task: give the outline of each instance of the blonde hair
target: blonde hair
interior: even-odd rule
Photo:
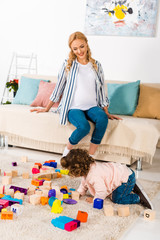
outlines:
[[[68,169],[69,171],[69,175],[74,177],[87,176],[88,173],[90,169],[90,165],[96,161],[90,156],[86,150],[78,149],[73,149],[66,155],[68,156],[62,157],[60,162],[63,168]]]
[[[68,44],[71,50],[69,54],[69,58],[68,58],[66,67],[66,71],[69,72],[73,62],[76,58],[76,56],[73,52],[71,48],[71,45],[74,40],[79,39],[84,40],[87,44],[87,60],[92,63],[92,65],[97,72],[97,68],[98,69],[95,59],[94,60],[91,56],[91,51],[88,44],[88,40],[84,34],[80,32],[75,32],[71,34],[68,41]]]

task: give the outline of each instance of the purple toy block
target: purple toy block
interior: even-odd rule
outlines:
[[[1,205],[0,206],[0,213],[1,211],[4,207]]]
[[[64,229],[67,231],[72,231],[76,229],[77,227],[77,222],[73,221],[66,223]]]
[[[63,199],[63,202],[67,204],[76,204],[78,202],[76,200],[72,199]]]
[[[64,193],[62,194],[67,194],[68,193],[67,189],[63,188],[59,190],[61,191],[60,192]]]
[[[102,209],[103,207],[103,199],[97,198],[94,200],[93,207],[93,208]]]
[[[27,189],[15,186],[10,186],[10,189],[14,189],[14,192],[19,191],[22,193],[24,193],[26,196],[27,194],[28,189],[27,191]]]
[[[76,219],[72,220],[77,223],[77,228],[80,227],[80,223],[82,223],[78,220]]]
[[[12,166],[17,166],[17,162],[12,162]]]

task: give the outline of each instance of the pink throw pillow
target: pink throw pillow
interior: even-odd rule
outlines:
[[[56,83],[52,83],[48,82],[40,81],[39,88],[38,92],[36,97],[30,106],[35,107],[46,107],[49,101],[49,99],[56,85]],[[53,107],[58,107],[59,103],[60,102],[58,102],[54,104]]]

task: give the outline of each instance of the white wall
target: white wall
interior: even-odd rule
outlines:
[[[86,0],[4,0],[0,0],[0,99],[2,94],[2,89],[7,76],[13,51],[24,54],[35,52],[38,56],[38,74],[56,75],[63,61],[67,56],[69,51],[68,45],[68,38],[71,33],[78,30],[83,32],[84,28],[85,14],[85,10]],[[87,36],[89,41],[90,47],[92,51],[93,57],[100,61],[104,69],[106,79],[132,81],[139,79],[144,82],[160,82],[160,76],[159,72],[160,66],[160,18],[157,17],[157,32],[155,38],[133,37],[119,37],[97,36]],[[160,12],[160,5],[158,13]]]

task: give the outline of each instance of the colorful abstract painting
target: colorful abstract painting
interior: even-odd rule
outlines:
[[[100,35],[117,36],[115,35],[122,36],[134,36],[151,37],[155,36],[156,28],[156,18],[157,14],[158,0],[124,0],[120,1],[116,0],[87,0],[86,9],[85,29],[85,33],[89,35]]]

